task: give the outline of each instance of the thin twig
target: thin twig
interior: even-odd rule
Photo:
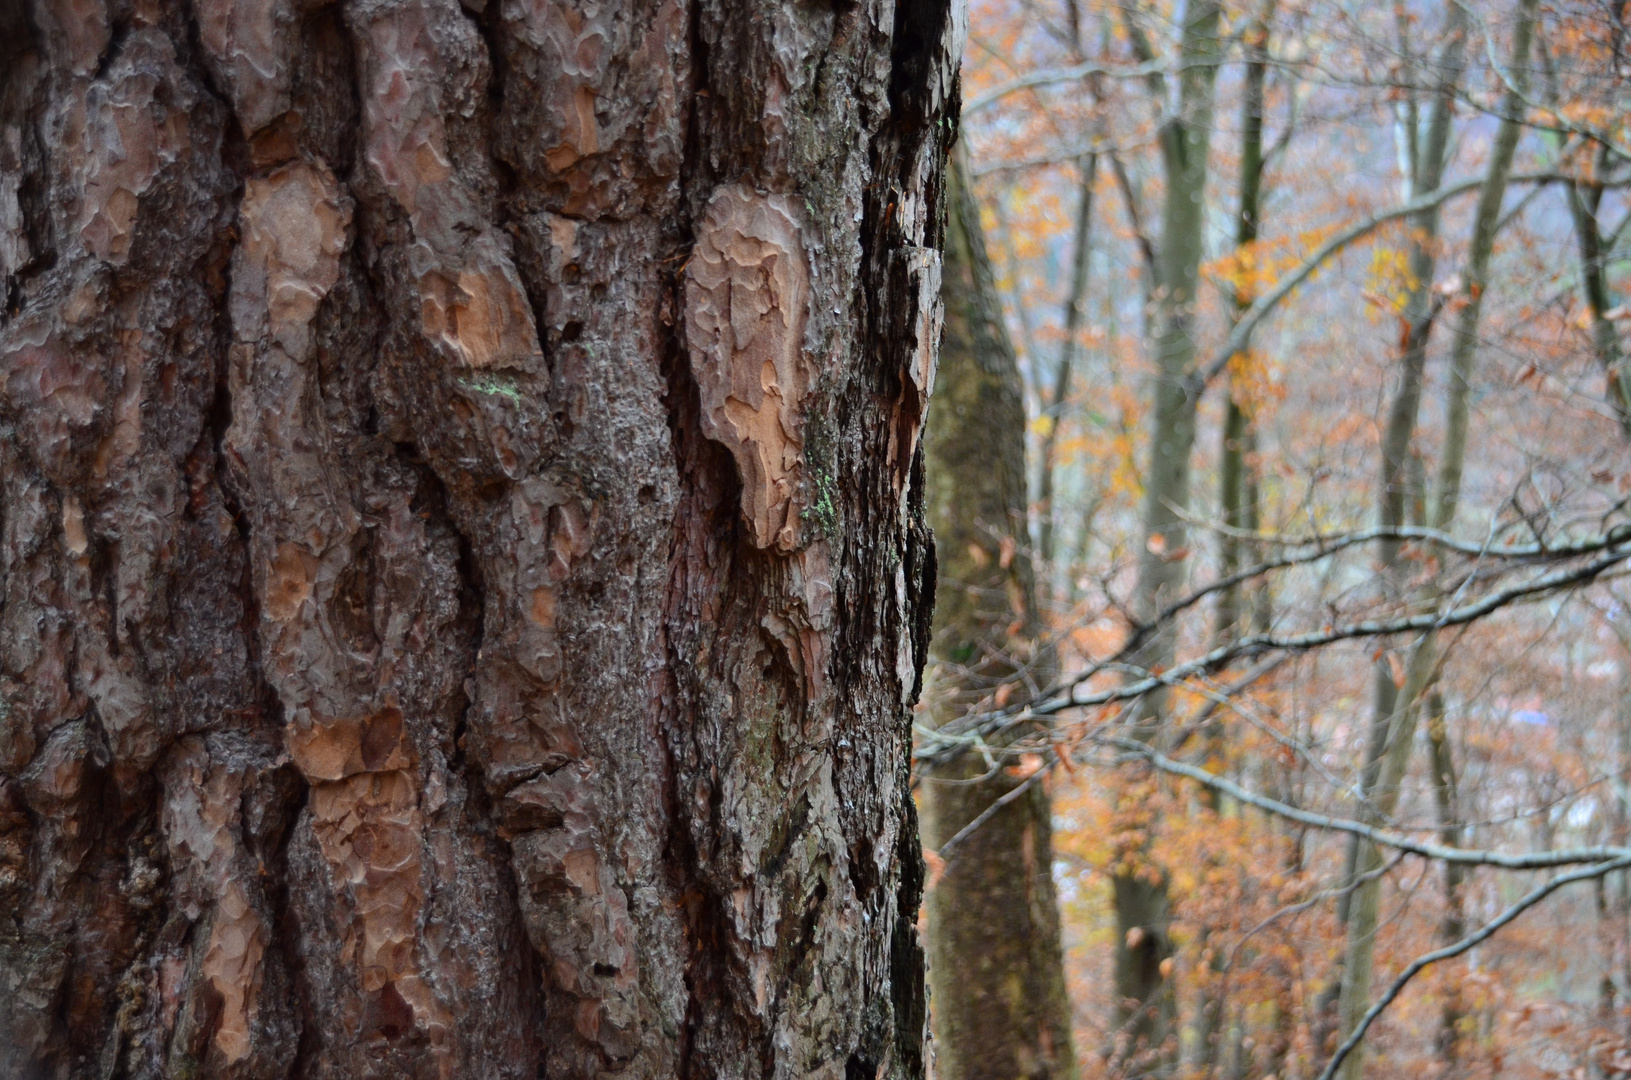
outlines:
[[[1480,188],[1485,178],[1479,177],[1447,185],[1378,213],[1337,232],[1253,303],[1235,324],[1223,346],[1215,353],[1210,361],[1196,370],[1191,377],[1201,388],[1209,384],[1225,369],[1232,358],[1245,349],[1255,328],[1286,296],[1299,287],[1330,258],[1348,246],[1391,222],[1434,209],[1452,199]],[[1555,182],[1569,178],[1555,171],[1514,175],[1509,178],[1509,185]]]
[[[940,846],[936,854],[944,861],[949,861],[949,852],[993,817],[1003,808],[1019,798],[1035,784],[1053,764],[1049,761],[1014,788],[1000,797]]]
[[[1002,98],[1020,90],[1077,81],[1093,76],[1106,76],[1114,78],[1141,78],[1165,72],[1168,65],[1163,61],[1157,60],[1130,66],[1110,66],[1090,61],[1068,67],[1038,69],[997,84],[968,98],[962,106],[962,115],[966,117],[993,104]]]

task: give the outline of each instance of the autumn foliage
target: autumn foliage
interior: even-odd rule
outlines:
[[[1204,0],[974,0],[963,77],[963,133],[1003,306],[1025,380],[1032,476],[1052,471],[1030,514],[1046,628],[1064,675],[1035,698],[1049,725],[1003,760],[1018,775],[1046,769],[1077,1047],[1082,1076],[1316,1077],[1349,1032],[1337,1006],[1358,895],[1350,833],[1275,808],[1477,853],[1611,852],[1543,868],[1453,862],[1381,844],[1368,1002],[1378,1000],[1417,957],[1455,945],[1555,874],[1603,864],[1631,841],[1631,532],[1631,443],[1625,390],[1631,118],[1631,9],[1610,0],[1354,3],[1319,0],[1230,0],[1219,10],[1210,52],[1192,46]],[[1421,969],[1363,1037],[1366,1076],[1610,1077],[1631,1075],[1631,879],[1619,868],[1559,888],[1474,946]],[[1185,486],[1164,501],[1183,527],[1151,531],[1147,507],[1153,446],[1174,434],[1157,416],[1167,275],[1171,131],[1202,123],[1209,134],[1201,198],[1199,294],[1178,300],[1190,339],[1193,437]],[[1128,1045],[1111,966],[1145,929],[1118,923],[1111,887],[1120,874],[1163,884],[1173,953],[1160,970],[1178,1020],[1162,1045]],[[1010,703],[997,691],[919,750],[920,757],[1000,728]],[[1404,731],[1408,758],[1396,791],[1383,797],[1385,741]],[[1143,595],[1141,561],[1177,568],[1177,583]],[[1159,763],[1202,769],[1236,786],[1216,791]],[[1073,289],[1082,310],[1060,380]],[[1157,665],[1145,640],[1161,632],[1176,642]],[[1086,281],[1073,276],[1076,236],[1087,241]],[[1480,200],[1492,205],[1486,251],[1477,236]],[[1504,123],[1516,140],[1506,163],[1496,153]]]

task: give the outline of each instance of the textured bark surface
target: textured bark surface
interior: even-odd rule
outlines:
[[[927,698],[933,723],[943,723],[998,700],[1011,705],[1050,680],[1049,653],[1036,647],[1042,632],[1028,547],[1023,405],[1017,360],[1005,330],[974,200],[954,170],[946,231],[945,318],[941,365],[927,433],[928,507],[938,555],[935,626]],[[971,753],[925,772],[921,789],[925,843],[944,852],[945,869],[927,895],[927,912],[937,1076],[945,1080],[1066,1080],[1075,1074],[1052,861],[1050,800],[1044,785],[1001,770],[990,776],[986,759]],[[982,822],[978,819],[1006,796],[1011,800]]]
[[[0,6],[0,744],[0,1076],[11,1077],[910,1077],[920,1074],[925,1005],[914,921],[922,875],[905,767],[932,580],[916,442],[934,363],[943,151],[954,125],[958,17],[939,0],[814,4],[641,0],[619,5],[523,0],[41,0]]]

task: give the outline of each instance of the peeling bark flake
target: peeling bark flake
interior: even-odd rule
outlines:
[[[693,373],[701,390],[704,431],[732,452],[742,484],[741,509],[757,547],[789,553],[799,546],[803,439],[802,408],[816,373],[804,349],[804,332],[809,313],[810,278],[794,204],[786,195],[764,195],[739,184],[720,189],[710,201],[687,272],[686,331]]]

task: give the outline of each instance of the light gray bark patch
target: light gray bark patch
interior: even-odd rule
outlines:
[[[815,369],[803,346],[810,299],[810,278],[794,202],[784,194],[764,195],[740,184],[720,188],[711,198],[686,275],[685,322],[692,370],[701,394],[703,432],[732,452],[742,485],[741,509],[757,547],[789,552],[799,546],[803,467],[803,411]]]

